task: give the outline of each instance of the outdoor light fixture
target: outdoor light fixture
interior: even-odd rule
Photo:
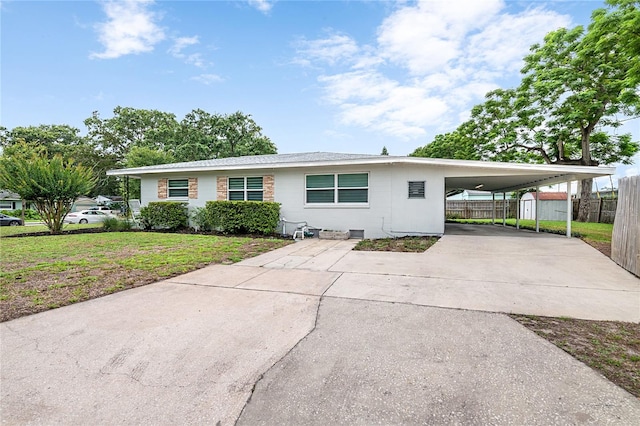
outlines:
[[[483,184],[479,184],[475,186],[475,189],[480,189],[484,186]]]

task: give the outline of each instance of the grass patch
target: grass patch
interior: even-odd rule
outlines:
[[[0,321],[3,321],[146,284],[217,263],[229,264],[289,244],[286,240],[242,237],[226,237],[207,235],[131,232],[100,233],[36,236],[3,239],[0,275]],[[6,227],[13,229],[26,227]]]
[[[27,226],[17,226],[9,227],[11,226],[0,227],[0,237],[10,236],[24,234],[39,233],[50,232],[46,225],[29,225]],[[92,228],[101,228],[103,224],[99,223],[93,224],[65,224],[63,227],[63,231],[70,231],[87,229]]]
[[[359,243],[353,249],[360,251],[381,251],[404,252],[424,252],[430,247],[438,241],[438,237],[403,237],[401,238],[366,239],[357,242]]]
[[[640,398],[640,324],[632,323],[608,321],[594,321],[575,319],[542,317],[519,315],[509,315],[514,319],[540,336],[553,343],[579,360],[599,372],[611,381],[636,396]]]

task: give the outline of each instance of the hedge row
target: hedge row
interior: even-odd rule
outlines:
[[[140,209],[141,223],[144,229],[164,229],[172,231],[188,227],[189,218],[187,202],[150,202],[148,205]]]
[[[31,209],[27,209],[26,211],[25,209],[25,220],[40,220],[41,218],[37,211]],[[1,210],[0,213],[19,218],[21,218],[22,212],[22,210],[18,209],[14,210]]]
[[[211,228],[218,231],[231,234],[262,234],[267,235],[275,233],[280,217],[280,204],[275,202],[239,201],[210,201],[206,203],[206,217]]]

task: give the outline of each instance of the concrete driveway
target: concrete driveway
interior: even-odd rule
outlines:
[[[640,416],[640,401],[502,314],[481,311],[514,312],[639,321],[640,312],[640,281],[582,242],[554,236],[517,233],[483,236],[462,228],[451,231],[425,254],[365,253],[351,251],[354,242],[306,240],[231,266],[216,265],[155,284],[0,324],[1,348],[0,418],[4,424],[219,424],[414,424],[509,424],[633,424]]]

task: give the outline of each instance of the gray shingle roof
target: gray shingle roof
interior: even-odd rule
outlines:
[[[308,163],[330,161],[339,161],[361,159],[368,159],[382,157],[378,155],[362,154],[354,154],[323,152],[309,152],[307,153],[273,154],[269,155],[258,155],[194,161],[142,167],[127,170],[143,171],[173,169],[186,169],[204,167],[214,169],[219,167],[269,165],[293,163]],[[383,157],[388,158],[388,156]]]

